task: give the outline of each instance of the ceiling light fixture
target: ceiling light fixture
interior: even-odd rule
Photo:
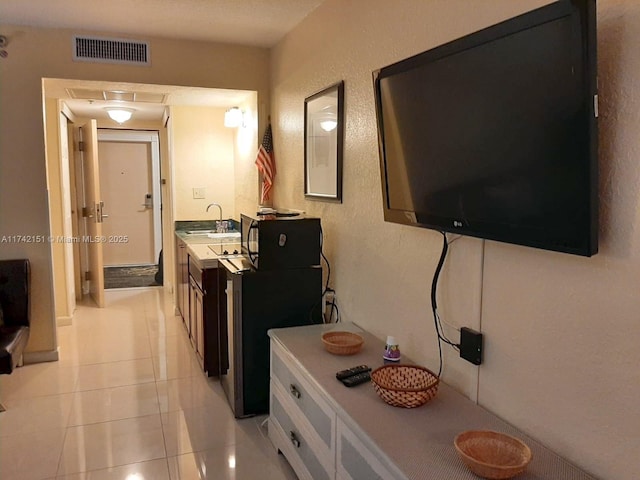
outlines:
[[[325,120],[320,122],[321,127],[324,131],[329,132],[333,130],[337,127],[337,121],[335,120]]]
[[[232,128],[238,127],[242,125],[243,127],[244,119],[244,114],[239,107],[232,107],[225,112],[224,119],[224,126]]]
[[[105,109],[107,113],[111,119],[121,124],[131,119],[132,115],[135,110],[130,108],[116,107],[108,107]]]

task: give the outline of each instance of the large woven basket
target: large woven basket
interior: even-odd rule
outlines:
[[[372,383],[377,394],[387,403],[393,406],[407,408],[414,408],[423,405],[433,398],[437,393],[439,382],[438,376],[424,367],[412,365],[397,364],[395,365],[385,365],[374,370],[371,374]]]
[[[491,431],[465,431],[456,436],[454,443],[456,449],[460,457],[473,473],[483,478],[499,480],[511,478],[523,472],[531,460],[532,456],[531,451],[528,446],[518,439],[502,433]]]
[[[329,352],[336,355],[352,355],[358,353],[361,349],[364,342],[363,338],[359,335],[351,332],[341,331],[330,331],[332,332],[327,332],[322,335],[322,339],[325,349]]]

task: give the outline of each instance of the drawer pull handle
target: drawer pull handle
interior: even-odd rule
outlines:
[[[296,448],[300,448],[300,446],[301,444],[296,435],[293,431],[290,431],[290,438],[291,442]]]
[[[298,399],[301,397],[301,393],[300,392],[294,384],[290,384],[290,391],[291,395],[297,399]]]

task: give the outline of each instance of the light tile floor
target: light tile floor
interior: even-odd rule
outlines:
[[[107,307],[102,309],[79,304],[72,325],[57,328],[60,358],[58,362],[28,365],[18,369],[11,375],[0,375],[0,398],[8,410],[0,415],[0,480],[194,480],[198,479],[273,480],[295,480],[296,476],[282,456],[277,454],[268,439],[263,416],[235,421],[218,380],[206,377],[200,370],[179,317],[175,316],[171,298],[162,288],[112,290],[106,291]]]

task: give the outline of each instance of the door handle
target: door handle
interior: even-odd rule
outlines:
[[[290,392],[293,397],[300,400],[301,394],[300,392],[294,384],[290,384]]]
[[[96,219],[96,223],[102,223],[104,219],[109,217],[109,215],[103,213],[104,204],[103,200],[102,202],[96,203],[95,207]]]
[[[290,439],[291,443],[297,448],[300,448],[301,443],[297,437],[297,436],[294,431],[290,431]]]

